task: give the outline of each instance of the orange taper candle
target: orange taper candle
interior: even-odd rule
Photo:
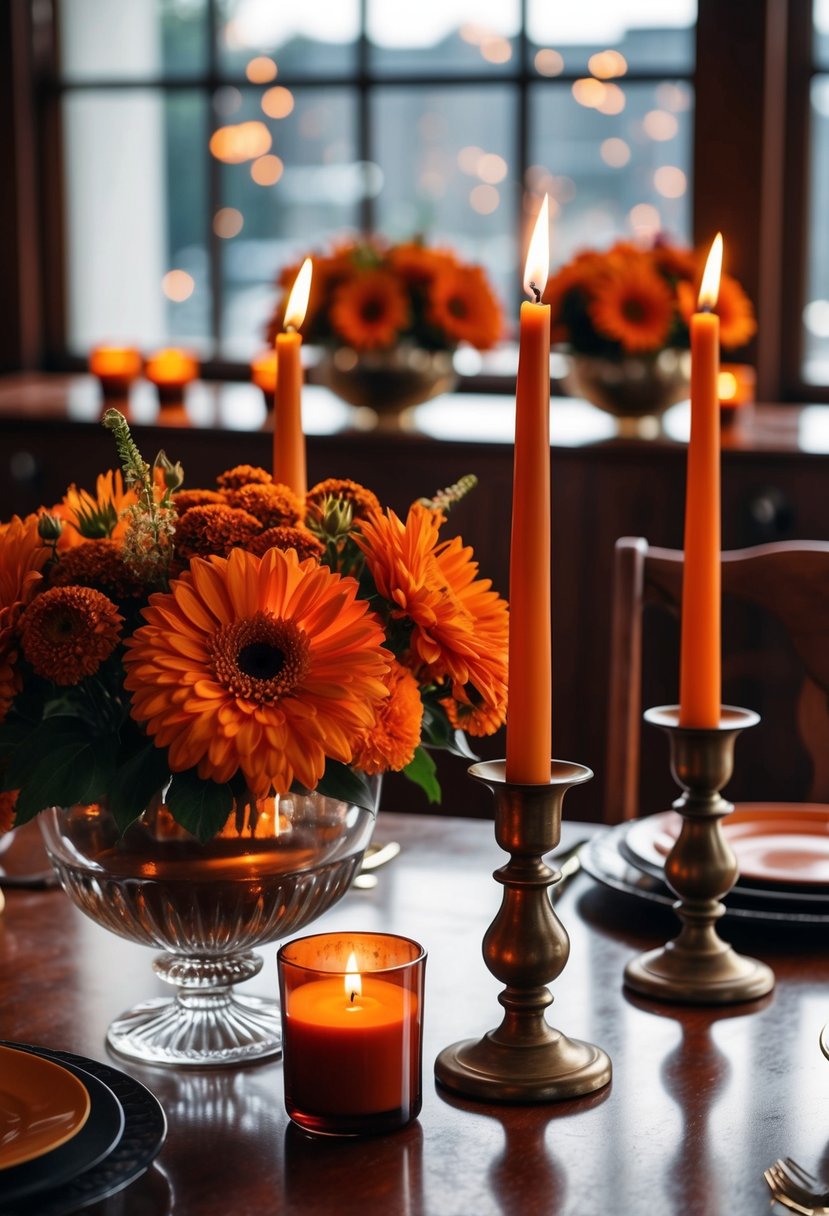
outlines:
[[[719,362],[719,317],[712,311],[717,302],[722,259],[722,237],[718,234],[712,245],[700,288],[699,309],[691,318],[691,427],[687,464],[680,674],[680,726],[707,729],[719,725],[721,706],[721,555]]]
[[[549,260],[548,205],[546,195],[534,229],[526,262],[524,286],[535,302],[524,302],[521,307],[519,364],[517,377],[511,547],[506,778],[513,783],[546,784],[550,781],[551,731],[550,453],[549,430],[550,390],[550,307],[539,302],[547,280]]]
[[[299,330],[304,320],[309,296],[312,272],[312,260],[308,257],[303,263],[288,299],[284,322],[285,331],[276,336],[277,374],[275,398],[273,448],[273,476],[275,481],[288,486],[303,498],[307,490],[305,439],[303,430],[301,402],[302,394],[301,336]]]

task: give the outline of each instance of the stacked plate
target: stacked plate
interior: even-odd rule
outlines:
[[[83,1057],[19,1044],[0,1043],[0,1213],[4,1216],[64,1216],[121,1190],[146,1170],[161,1148],[166,1134],[166,1118],[157,1100],[141,1083],[111,1067]]]
[[[803,925],[829,925],[829,806],[809,804],[741,804],[723,822],[723,831],[737,858],[741,876],[725,900],[727,915],[781,924]],[[678,834],[682,818],[672,811],[624,823],[591,839],[581,853],[583,868],[599,881],[614,889],[659,903],[670,905],[676,900],[664,881],[664,862]]]

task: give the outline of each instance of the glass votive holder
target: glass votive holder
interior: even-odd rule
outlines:
[[[182,405],[185,386],[195,380],[199,373],[199,363],[195,356],[186,351],[173,348],[167,348],[155,352],[147,357],[144,372],[146,379],[155,385],[158,393],[159,403],[162,407]]]
[[[88,359],[88,369],[100,382],[105,400],[123,399],[128,396],[130,385],[142,374],[143,360],[140,351],[134,348],[99,345],[90,351]]]
[[[400,1129],[418,1116],[422,1102],[422,1044],[425,950],[415,941],[396,935],[361,932],[312,935],[283,945],[277,955],[282,1013],[285,1104],[290,1118],[306,1131],[337,1136],[371,1135]]]
[[[720,367],[718,383],[721,425],[730,426],[739,414],[754,403],[756,394],[756,372],[752,366],[745,364],[734,364],[722,363]]]

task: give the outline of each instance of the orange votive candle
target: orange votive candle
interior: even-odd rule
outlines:
[[[691,317],[691,427],[687,463],[686,503],[682,600],[679,721],[681,726],[706,729],[719,725],[721,706],[721,541],[719,370],[719,318],[711,309],[716,305],[722,256],[722,238],[718,235],[712,246],[700,291],[699,310]]]
[[[285,1097],[289,1115],[303,1127],[329,1133],[378,1130],[383,1123],[399,1126],[417,1116],[421,1101],[421,1058],[424,952],[416,942],[392,935],[358,933],[354,934],[322,934],[288,943],[278,955],[283,1020]]]
[[[550,307],[538,302],[548,275],[548,213],[546,196],[534,230],[525,268],[525,289],[536,296],[536,302],[524,302],[521,307],[519,363],[517,375],[511,545],[506,780],[521,784],[545,784],[550,782],[552,677],[551,670],[550,507],[550,452],[549,429],[550,391]]]
[[[155,352],[148,356],[145,367],[145,377],[159,388],[180,389],[197,378],[199,369],[198,361],[193,355],[186,351],[173,348],[167,348]]]
[[[143,362],[140,352],[133,347],[117,347],[100,345],[90,351],[88,362],[89,371],[99,379],[105,393],[124,394],[132,382],[141,374]]]
[[[277,377],[277,357],[275,348],[262,352],[252,360],[250,365],[252,382],[263,391],[268,410],[272,410],[274,405],[274,399]]]
[[[306,259],[301,268],[288,299],[285,315],[285,332],[277,334],[276,345],[277,374],[276,381],[273,446],[273,480],[288,486],[303,498],[307,491],[306,454],[302,417],[302,391],[301,336],[299,330],[304,320],[310,291],[312,264],[310,259]]]

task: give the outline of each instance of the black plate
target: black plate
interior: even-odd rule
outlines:
[[[71,1139],[41,1156],[4,1170],[0,1176],[0,1208],[43,1189],[45,1185],[53,1187],[64,1184],[79,1174],[97,1164],[112,1150],[120,1139],[124,1128],[124,1114],[120,1104],[112,1092],[104,1083],[87,1071],[64,1061],[54,1061],[78,1078],[87,1089],[91,1102],[90,1113],[84,1125]],[[31,1053],[46,1058],[46,1052]]]
[[[124,1130],[117,1144],[101,1161],[59,1186],[48,1185],[27,1197],[9,1202],[0,1194],[0,1216],[67,1216],[78,1209],[117,1193],[144,1173],[159,1152],[166,1136],[167,1126],[165,1114],[156,1097],[137,1080],[106,1064],[73,1054],[9,1042],[4,1045],[33,1053],[68,1067],[72,1066],[82,1070],[98,1080],[112,1092],[124,1113]]]

